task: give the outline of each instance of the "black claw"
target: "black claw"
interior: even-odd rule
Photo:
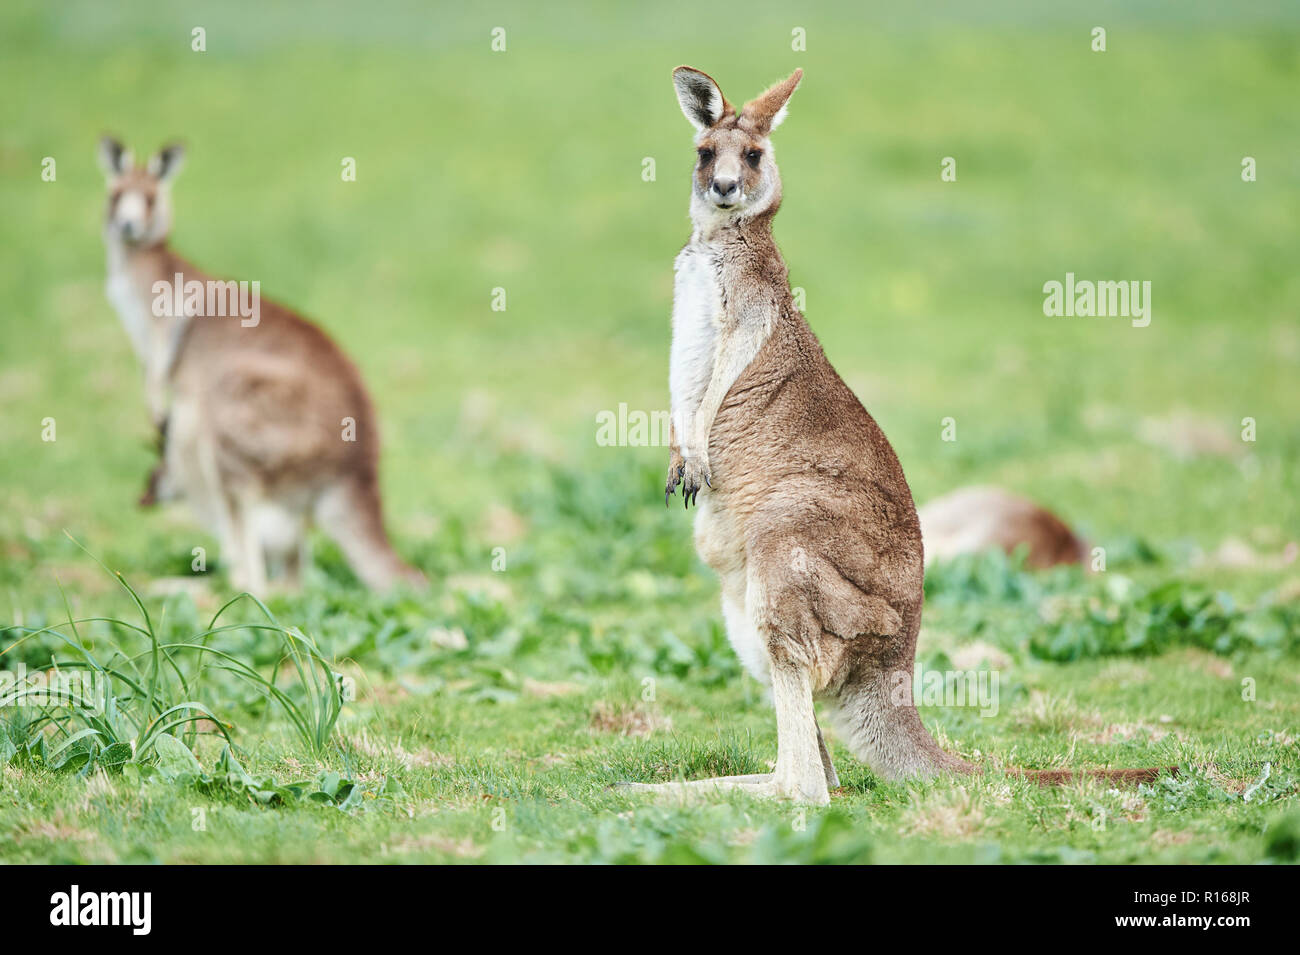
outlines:
[[[669,474],[665,489],[665,507],[669,506],[669,498],[676,492],[678,485],[683,482],[684,474],[684,466],[679,466],[675,468],[671,468]]]

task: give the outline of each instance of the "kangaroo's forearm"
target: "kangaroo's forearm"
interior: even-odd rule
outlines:
[[[712,376],[711,367],[706,375],[700,374],[688,383],[674,388],[670,410],[670,435],[672,446],[679,449],[683,455],[694,454],[695,421],[708,389],[708,383]]]
[[[710,436],[716,415],[732,386],[754,360],[770,331],[770,324],[763,315],[753,314],[733,323],[719,332],[711,377],[699,404],[691,418],[691,430],[688,445],[696,455],[707,458]]]

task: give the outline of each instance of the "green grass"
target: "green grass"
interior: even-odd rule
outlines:
[[[1297,858],[1300,773],[1300,565],[1271,559],[1300,536],[1299,130],[1293,120],[1300,16],[1280,2],[1219,14],[1213,5],[948,5],[929,15],[836,2],[807,15],[761,6],[721,43],[699,34],[695,8],[496,5],[479,14],[401,3],[366,10],[330,3],[303,17],[255,5],[6,5],[0,124],[0,624],[0,669],[143,653],[140,608],[73,538],[141,593],[158,647],[190,644],[232,595],[218,563],[191,575],[192,548],[216,545],[183,511],[139,512],[132,506],[152,460],[138,364],[104,295],[96,137],[113,130],[140,152],[181,135],[190,153],[176,188],[176,248],[215,274],[246,278],[317,319],[359,361],[381,411],[387,515],[398,544],[435,582],[428,595],[368,596],[323,539],[303,594],[270,599],[276,630],[246,601],[229,608],[208,643],[261,676],[247,680],[182,653],[154,702],[122,687],[122,704],[135,715],[194,701],[219,718],[173,729],[180,750],[101,753],[75,720],[31,732],[32,708],[0,707],[0,861],[945,861],[1246,862]],[[988,776],[899,786],[880,783],[832,739],[845,786],[826,811],[726,798],[683,809],[622,795],[613,782],[760,770],[776,755],[770,710],[725,643],[714,580],[693,556],[688,516],[659,506],[665,450],[597,446],[598,412],[665,406],[672,257],[685,238],[690,141],[667,76],[682,61],[709,70],[736,101],[801,65],[807,76],[775,141],[786,187],[776,235],[830,357],[894,442],[919,501],[972,481],[1003,484],[1048,502],[1108,552],[1105,575],[1028,575],[1006,560],[967,561],[932,573],[919,658],[928,669],[996,668],[1001,695],[996,717],[965,707],[923,706],[923,717],[946,747],[992,767]],[[1153,282],[1153,323],[1043,317],[1041,286],[1065,274]],[[1046,791],[996,773],[995,766],[1135,765],[1179,763],[1182,777],[1128,794],[1089,784]],[[322,741],[323,698],[284,668],[294,632],[358,688]],[[118,727],[126,742],[151,729],[148,716]],[[1089,30],[1108,27],[1108,53],[1089,51]],[[958,158],[958,182],[939,182],[941,157]],[[492,27],[507,27],[507,53],[489,51]],[[358,182],[339,181],[342,157],[357,158]],[[1259,181],[1241,182],[1241,157],[1257,158]],[[190,53],[190,29],[202,25],[209,51]],[[807,53],[790,51],[792,27],[807,29]],[[44,156],[57,159],[57,182],[40,181]],[[1257,441],[1239,440],[1244,417],[1256,419]],[[489,308],[495,287],[507,289],[507,310]],[[309,741],[288,713],[305,707]],[[950,415],[959,440],[940,440]]]

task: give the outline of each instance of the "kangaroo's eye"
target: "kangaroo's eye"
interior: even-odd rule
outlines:
[[[756,169],[760,162],[762,155],[761,151],[757,150],[751,150],[746,153],[746,160],[751,167]]]
[[[702,165],[706,165],[713,160],[715,154],[713,150],[706,147],[698,150],[699,160]]]

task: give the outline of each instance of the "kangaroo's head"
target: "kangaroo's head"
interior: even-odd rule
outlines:
[[[172,225],[171,184],[183,163],[184,147],[175,144],[164,147],[143,166],[134,164],[131,152],[114,138],[106,136],[100,141],[99,158],[107,180],[108,194],[105,227],[106,238],[133,246],[153,246],[166,240]]]
[[[801,69],[745,105],[739,112],[727,101],[716,82],[704,72],[683,65],[673,71],[673,82],[682,111],[697,131],[695,142],[698,157],[694,171],[690,214],[697,225],[709,222],[720,224],[774,208],[780,201],[782,186],[768,135],[785,119],[787,102],[802,78]]]

